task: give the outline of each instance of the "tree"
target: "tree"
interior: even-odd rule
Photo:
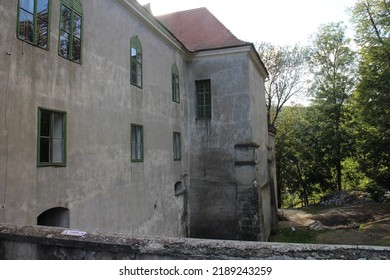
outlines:
[[[356,33],[356,37],[358,44],[362,47],[367,47],[375,45],[384,45],[389,37],[390,27],[390,0],[359,0],[355,5],[352,10],[352,19],[355,25]]]
[[[304,66],[306,61],[307,53],[306,49],[297,45],[293,47],[280,47],[267,43],[263,43],[258,46],[258,51],[269,72],[269,77],[265,83],[267,115],[268,123],[273,126],[274,126],[281,111],[283,106],[294,96],[301,92],[303,88]]]
[[[312,199],[319,196],[319,194],[327,191],[330,187],[330,183],[332,176],[330,169],[322,159],[324,156],[323,151],[318,143],[319,136],[321,133],[321,128],[317,123],[312,121],[316,117],[317,111],[311,107],[295,106],[288,106],[283,109],[281,113],[277,124],[278,132],[276,136],[277,154],[276,158],[278,174],[278,185],[285,198],[297,196],[302,203],[306,206],[310,204]],[[291,203],[287,206],[294,206]]]
[[[359,80],[352,101],[352,107],[353,111],[357,143],[356,147],[358,152],[357,156],[361,169],[373,182],[370,189],[374,191],[383,191],[390,190],[390,71],[390,1],[386,0],[362,0],[357,2],[352,11],[352,15],[356,30],[357,36],[357,42],[360,49]]]
[[[347,149],[345,149],[348,139],[346,132],[343,128],[343,123],[345,119],[344,105],[350,95],[351,95],[355,80],[355,54],[349,46],[351,40],[345,37],[345,33],[346,27],[341,23],[329,23],[331,24],[322,25],[313,40],[310,62],[310,68],[314,78],[310,91],[314,97],[313,102],[313,108],[318,112],[313,115],[317,118],[314,120],[320,128],[317,141],[318,148],[323,152],[321,154],[323,163],[328,166],[335,175],[335,185],[340,192],[342,189],[342,162],[346,155]]]

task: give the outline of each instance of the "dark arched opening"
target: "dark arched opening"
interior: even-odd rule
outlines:
[[[69,209],[60,207],[55,207],[57,208],[52,208],[45,211],[38,216],[37,221],[37,225],[47,226],[58,227],[69,228]]]

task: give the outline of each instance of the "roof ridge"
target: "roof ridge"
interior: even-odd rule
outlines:
[[[185,45],[188,50],[193,50],[212,49],[225,47],[240,46],[248,44],[248,42],[241,40],[224,24],[206,7],[202,7],[193,9],[175,12],[170,14],[161,15],[156,17],[169,31]]]
[[[192,12],[196,10],[199,10],[204,9],[210,12],[206,7],[200,7],[196,8],[190,9],[178,11],[173,12],[160,15],[154,16],[157,18],[166,16],[171,15],[179,14],[188,12]]]
[[[237,40],[242,42],[245,43],[249,43],[240,39],[228,28],[226,26],[223,22],[206,8],[209,12],[221,25],[222,27],[223,25],[224,30],[225,28],[227,32]]]

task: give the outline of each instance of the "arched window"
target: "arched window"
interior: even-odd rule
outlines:
[[[178,196],[184,194],[185,190],[185,188],[182,182],[178,181],[179,182],[176,182],[174,186],[174,190],[175,196]]]
[[[180,103],[180,96],[179,77],[179,71],[176,64],[173,64],[171,69],[172,77],[172,100],[175,102]]]
[[[45,211],[38,216],[37,221],[37,225],[47,226],[58,227],[69,228],[69,209],[60,207],[55,207],[57,208],[52,208]]]
[[[82,27],[82,22],[83,12],[82,5],[80,0],[61,0],[60,20],[59,41],[59,55],[65,58],[77,63],[81,63]]]
[[[17,33],[18,38],[31,44],[35,45],[44,49],[48,49],[49,45],[49,29],[50,13],[50,0],[18,0],[18,22],[17,27],[18,35]]]
[[[143,84],[142,69],[142,46],[137,36],[135,36],[131,38],[130,43],[130,58],[131,84],[140,88],[142,88]]]

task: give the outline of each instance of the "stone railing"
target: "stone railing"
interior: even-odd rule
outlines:
[[[232,260],[267,259],[271,260],[280,259],[344,259],[348,260],[363,259],[390,259],[390,247],[348,246],[301,244],[286,244],[278,243],[191,239],[179,238],[131,236],[127,235],[91,232],[67,231],[66,229],[34,226],[19,226],[8,224],[0,224],[0,259],[33,260],[63,259],[70,260],[100,260],[104,259],[123,260],[129,259],[140,260],[203,260],[211,259],[216,260]]]

